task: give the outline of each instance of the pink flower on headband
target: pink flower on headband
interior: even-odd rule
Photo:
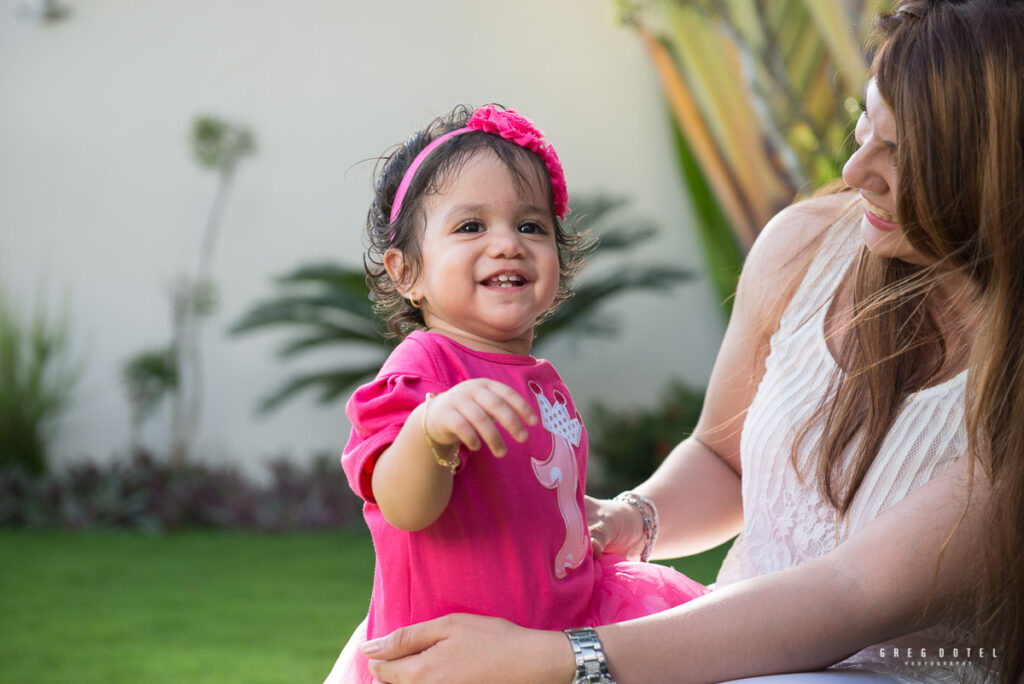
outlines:
[[[568,195],[563,168],[553,147],[543,139],[543,133],[527,118],[518,114],[513,109],[501,110],[490,104],[476,110],[466,124],[467,128],[484,132],[493,133],[521,147],[528,149],[541,158],[547,168],[551,182],[555,212],[560,219],[564,219],[568,212]]]
[[[544,163],[550,176],[555,214],[562,220],[569,213],[567,190],[562,166],[553,147],[544,141],[542,132],[527,119],[512,110],[499,110],[491,104],[475,111],[464,127],[450,131],[436,138],[419,152],[406,170],[395,194],[390,213],[390,223],[394,224],[401,211],[406,193],[417,171],[426,158],[436,149],[453,137],[472,131],[477,131],[495,134],[538,155]],[[393,242],[396,233],[393,229],[389,235],[389,241]]]

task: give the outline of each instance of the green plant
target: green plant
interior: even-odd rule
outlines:
[[[868,67],[862,46],[869,17],[892,0],[749,0],[730,2],[719,0],[617,0],[620,18],[638,32],[662,85],[670,111],[685,187],[697,209],[700,237],[719,299],[728,303],[743,256],[766,221],[799,194],[809,192],[836,177],[851,151],[851,132]]]
[[[170,397],[172,432],[171,458],[180,463],[185,461],[201,415],[203,379],[201,328],[217,310],[217,287],[212,275],[214,250],[237,167],[241,159],[254,153],[256,148],[255,136],[247,128],[210,116],[201,116],[193,122],[190,143],[195,161],[202,167],[217,171],[218,181],[203,231],[197,269],[194,274],[180,273],[170,291],[172,337],[168,345],[138,352],[122,365],[122,379],[131,409],[132,450],[141,450],[141,426],[152,416],[165,397]]]
[[[70,361],[69,340],[69,316],[65,313],[51,318],[43,308],[38,308],[28,323],[0,291],[0,469],[10,466],[18,466],[34,474],[46,472],[48,464],[48,452],[57,422],[66,410],[79,375],[79,369]]]
[[[268,476],[258,483],[230,466],[193,462],[181,464],[157,460],[140,451],[127,460],[99,463],[79,461],[54,473],[33,476],[16,467],[0,468],[0,527],[52,530],[122,529],[151,533],[187,529],[243,529],[269,532],[327,530],[361,526],[361,502],[352,492],[335,456],[322,456],[303,468],[282,457],[268,464]]]
[[[703,401],[703,392],[697,391],[678,381],[669,382],[654,407],[624,411],[619,408],[596,404],[591,407],[587,421],[591,458],[600,465],[601,480],[593,483],[592,489],[595,493],[607,495],[626,490],[647,479],[661,463],[676,444],[692,431],[699,417]]]
[[[143,425],[153,414],[165,398],[176,390],[178,382],[178,371],[173,348],[164,348],[142,351],[129,359],[122,368],[122,379],[129,401],[131,413],[131,451],[136,454],[142,450],[141,432]]]
[[[358,383],[375,375],[395,342],[385,336],[384,327],[374,311],[363,268],[331,262],[300,266],[277,281],[279,293],[255,304],[231,329],[233,335],[277,328],[298,332],[279,352],[280,357],[288,359],[316,350],[337,351],[339,362],[335,367],[293,376],[261,401],[260,410],[272,410],[302,391],[315,391],[321,404],[333,402]],[[591,261],[606,262],[596,276],[584,273],[571,298],[537,328],[534,350],[561,335],[614,335],[617,331],[616,321],[600,310],[608,301],[624,293],[642,290],[664,291],[693,276],[687,269],[661,264],[638,266],[629,263],[626,253],[653,238],[658,230],[650,223],[621,211],[627,203],[624,199],[600,196],[575,198],[572,209],[578,231],[589,231],[596,239]]]

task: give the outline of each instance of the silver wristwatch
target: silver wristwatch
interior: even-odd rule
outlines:
[[[603,650],[596,631],[590,627],[565,630],[573,650],[576,662],[576,672],[571,684],[616,684],[608,670]]]

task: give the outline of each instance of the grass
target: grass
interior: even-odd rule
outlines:
[[[39,534],[3,532],[0,541],[0,682],[14,684],[83,683],[240,682],[260,684],[322,681],[353,628],[365,614],[372,575],[372,553],[368,537],[352,535],[265,536],[236,533],[193,533],[154,537],[125,534]]]
[[[0,531],[0,684],[32,684],[162,682],[274,684],[322,681],[353,628],[365,615],[372,579],[373,557],[369,536],[353,534],[263,535],[244,533],[193,532],[154,537],[123,533],[36,533]],[[713,580],[725,548],[671,563],[693,578],[706,583]]]
[[[720,546],[697,555],[678,559],[657,562],[673,567],[689,577],[704,584],[710,584],[714,582],[726,554],[732,543],[730,541]]]

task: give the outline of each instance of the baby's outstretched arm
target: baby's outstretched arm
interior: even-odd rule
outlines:
[[[507,448],[496,426],[500,425],[519,443],[527,439],[526,425],[536,425],[537,417],[525,399],[505,384],[490,379],[478,378],[459,383],[413,410],[393,443],[379,457],[372,474],[372,487],[376,501],[384,517],[391,525],[407,531],[421,530],[433,523],[443,512],[451,496],[453,477],[451,472],[437,463],[427,440],[428,435],[438,452],[447,458],[454,454],[460,443],[472,450],[479,450],[485,443],[496,457],[503,457]]]

